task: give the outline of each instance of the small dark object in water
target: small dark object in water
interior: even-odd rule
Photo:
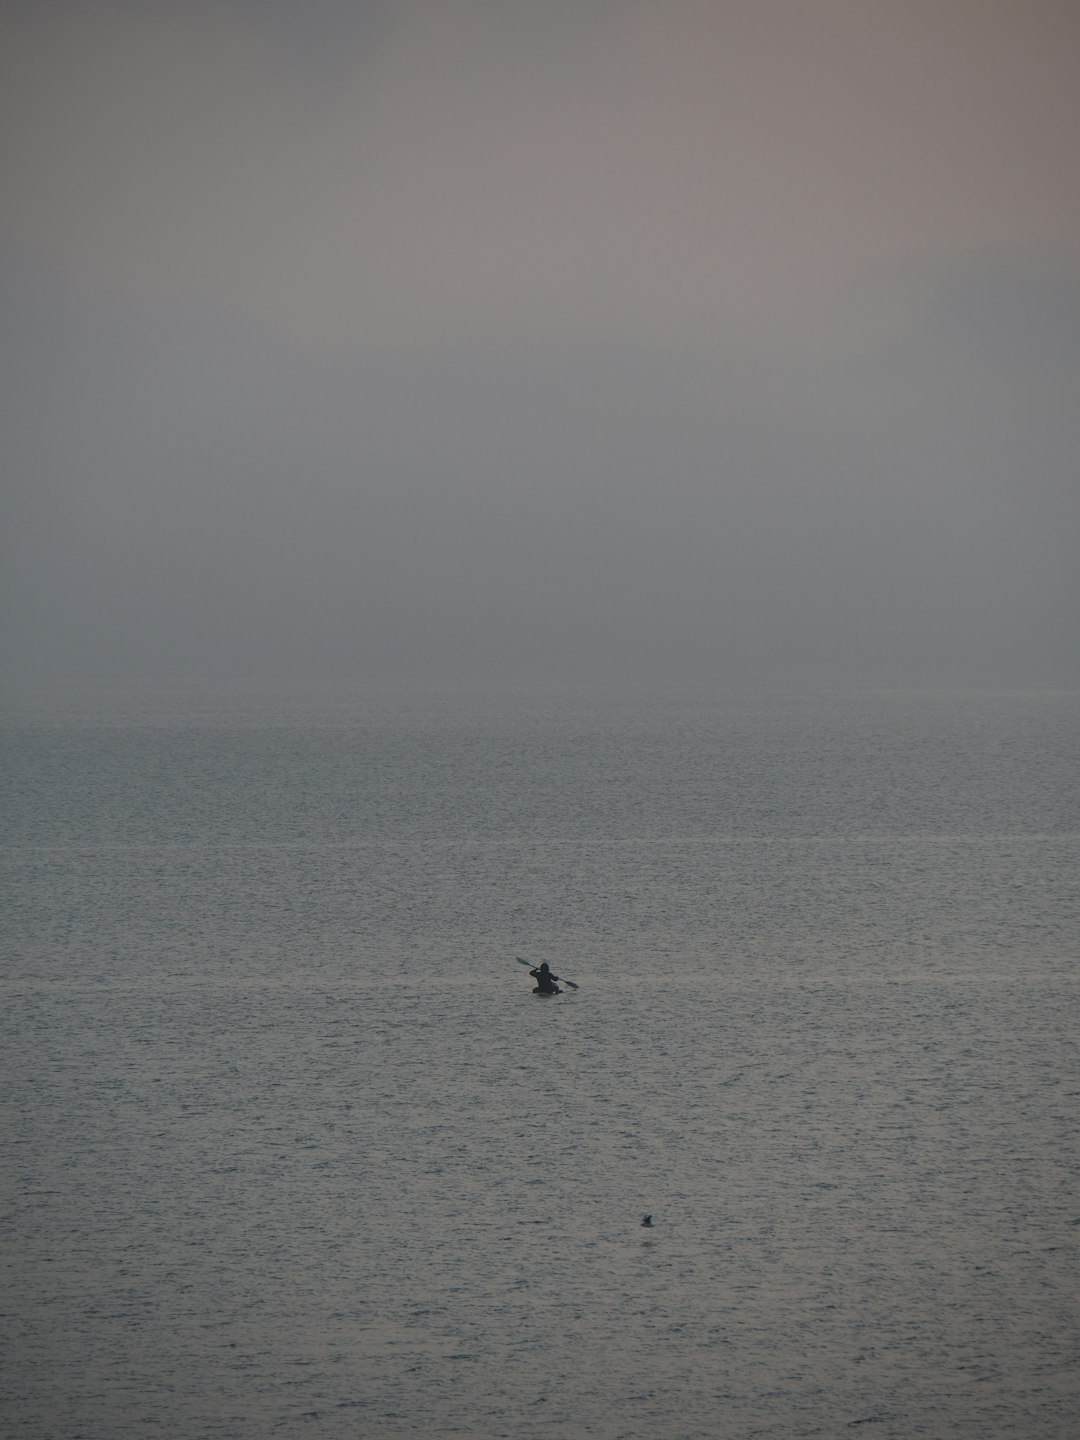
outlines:
[[[652,1227],[652,1214],[645,1214],[641,1221],[641,1226],[648,1228]]]

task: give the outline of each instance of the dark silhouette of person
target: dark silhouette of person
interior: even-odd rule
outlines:
[[[551,972],[547,962],[542,962],[539,968],[531,969],[529,973],[538,981],[533,993],[552,994],[562,994],[557,983],[559,977]]]

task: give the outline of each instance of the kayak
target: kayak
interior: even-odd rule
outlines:
[[[534,987],[532,994],[539,996],[546,997],[563,994],[562,990],[558,988],[550,989],[542,989],[539,987]]]

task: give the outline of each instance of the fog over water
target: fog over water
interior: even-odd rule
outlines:
[[[1057,0],[11,0],[0,9],[0,934],[0,1421],[23,1439],[462,1435],[528,1440],[746,1440],[765,1434],[1068,1440],[1078,1412],[1076,1029],[1080,623],[1080,8]],[[516,954],[550,959],[581,991],[537,1000]]]
[[[1080,185],[1076,169],[1078,14],[1063,5],[772,3],[493,4],[485,0],[335,6],[110,4],[7,5],[2,18],[4,433],[3,666],[12,673],[451,675],[813,674],[1062,677],[1078,672]]]

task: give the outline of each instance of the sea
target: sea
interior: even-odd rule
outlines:
[[[15,1440],[381,1440],[451,1436],[537,1440],[790,1440],[790,1436],[1072,1440],[1080,1431],[1080,689],[781,683],[451,685],[114,681],[33,684],[1,697],[0,1433]],[[575,982],[558,997],[536,997],[521,958]]]

